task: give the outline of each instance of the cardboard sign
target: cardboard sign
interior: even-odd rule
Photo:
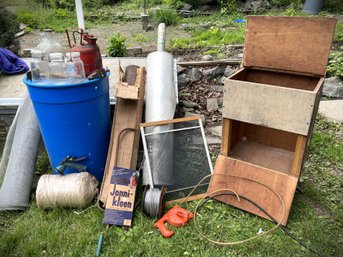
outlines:
[[[118,167],[114,167],[111,178],[110,182],[109,193],[107,199],[103,223],[107,224],[123,226],[131,226],[133,213],[135,196],[137,181],[137,172],[133,170]]]

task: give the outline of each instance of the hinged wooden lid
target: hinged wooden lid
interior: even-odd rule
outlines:
[[[318,75],[324,75],[325,73],[335,28],[336,23],[336,19],[330,18],[292,17],[248,16],[247,20],[247,24],[245,42],[245,47],[243,61],[243,66],[248,67],[256,67],[304,73]]]

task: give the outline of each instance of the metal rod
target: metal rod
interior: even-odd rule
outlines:
[[[200,128],[200,126],[192,126],[194,127],[190,127],[184,128],[174,129],[162,131],[147,133],[144,135],[147,136],[158,134],[162,134],[172,132],[182,131],[189,130],[193,129]]]
[[[141,130],[142,140],[144,150],[145,160],[146,158],[145,162],[147,166],[148,170],[148,179],[150,183],[150,188],[154,188],[154,184],[153,181],[151,168],[150,163],[148,151],[146,139],[144,129],[142,126],[140,129]]]
[[[194,188],[195,186],[188,186],[190,187],[179,188],[181,189],[170,190],[165,194],[168,194],[173,192],[177,192],[182,190]],[[201,186],[202,186],[210,184],[208,183],[203,183],[196,186]]]
[[[212,175],[213,173],[213,168],[212,163],[209,152],[206,138],[204,130],[201,119],[199,119],[200,129],[201,127],[201,133],[203,138],[205,149],[209,164]]]

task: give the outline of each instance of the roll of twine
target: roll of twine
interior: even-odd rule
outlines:
[[[144,212],[151,217],[156,217],[159,215],[161,206],[160,206],[162,194],[162,190],[161,190],[158,188],[148,188],[145,194],[144,201]]]
[[[76,173],[64,175],[42,175],[38,182],[36,193],[36,201],[39,208],[44,209],[49,209],[58,207],[65,208],[82,208],[88,206],[90,202],[94,199],[98,191],[97,186],[98,186],[98,182],[94,176],[87,172],[83,172],[79,173]]]

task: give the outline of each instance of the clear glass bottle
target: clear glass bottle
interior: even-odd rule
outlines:
[[[85,71],[83,62],[80,58],[80,52],[72,52],[71,54],[73,65],[74,63],[74,79],[78,81],[78,82],[85,81],[86,79],[85,75]]]
[[[65,66],[64,57],[62,53],[50,53],[49,56],[50,79],[50,83],[57,84],[63,84],[67,83],[68,77],[67,72],[66,74]]]
[[[85,75],[85,73],[83,63],[80,58],[80,53],[78,52],[69,52],[67,53],[66,54],[66,72],[71,83],[76,83],[81,82],[86,80]]]
[[[32,77],[32,81],[37,84],[41,84],[48,83],[48,81],[50,77],[50,73],[49,66],[47,60],[43,59],[43,52],[39,50],[32,50],[31,52],[31,56],[32,58],[30,62],[31,71]]]
[[[49,54],[55,52],[63,52],[63,49],[61,45],[53,38],[51,29],[44,29],[44,33],[42,35],[41,41],[39,45],[38,44],[37,49],[42,51],[45,58],[48,59]]]

